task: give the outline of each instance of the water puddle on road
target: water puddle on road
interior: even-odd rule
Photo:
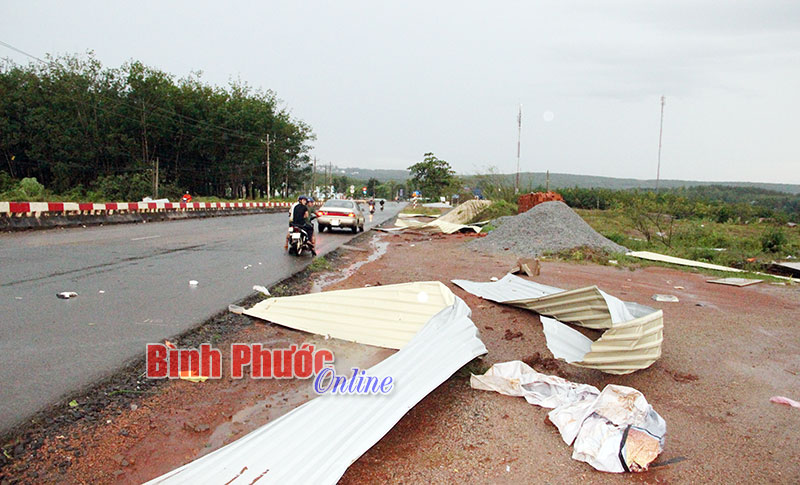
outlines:
[[[352,276],[362,265],[375,261],[384,255],[388,249],[389,245],[389,241],[382,240],[381,235],[375,234],[372,238],[369,243],[372,251],[366,259],[361,261],[356,262],[344,269],[335,273],[327,273],[317,278],[313,281],[310,293],[316,293],[320,292],[326,287],[344,280]]]

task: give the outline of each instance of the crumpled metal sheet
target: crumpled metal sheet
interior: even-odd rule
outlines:
[[[520,361],[494,364],[483,376],[472,375],[470,380],[471,388],[494,391],[511,396],[523,396],[529,403],[551,409],[547,416],[558,429],[565,443],[573,446],[572,459],[586,462],[600,471],[619,473],[630,471],[645,471],[663,449],[666,432],[666,423],[647,401],[642,393],[633,388],[615,385],[607,385],[602,392],[593,386],[571,382],[556,376],[541,374]]]
[[[492,201],[486,200],[472,199],[460,204],[450,211],[438,218],[438,220],[456,224],[465,224],[473,219],[485,209],[492,204]]]
[[[456,280],[452,282],[472,294],[501,303],[525,308],[546,316],[540,317],[547,341],[547,346],[556,358],[562,359],[573,365],[595,369],[612,374],[625,374],[649,367],[661,356],[661,346],[663,342],[663,312],[637,303],[623,301],[600,290],[596,286],[567,291],[534,282],[509,274],[497,282],[485,283]],[[560,322],[571,323],[595,329],[606,329],[600,338],[594,342],[579,332]],[[557,319],[548,319],[546,315]]]
[[[454,302],[456,296],[440,281],[429,281],[330,291],[287,297],[269,298],[244,311],[244,314],[295,329],[355,342],[400,350],[431,317]]]
[[[470,319],[470,308],[455,295],[453,303],[434,315],[400,351],[367,370],[367,375],[392,376],[396,385],[388,395],[322,395],[226,446],[153,480],[147,484],[242,483],[275,484],[296,483],[335,484],[350,465],[379,440],[416,404],[465,364],[487,351],[479,338],[477,329]]]

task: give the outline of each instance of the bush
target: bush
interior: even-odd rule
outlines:
[[[762,235],[761,240],[762,250],[765,252],[769,252],[773,253],[782,251],[788,242],[788,238],[783,230],[779,228],[773,228],[768,230]]]
[[[10,189],[3,192],[0,196],[1,199],[12,201],[44,201],[46,194],[45,187],[34,178],[25,178],[12,185]]]

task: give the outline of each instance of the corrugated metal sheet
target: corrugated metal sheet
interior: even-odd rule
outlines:
[[[475,282],[467,280],[452,280],[453,283],[468,292],[481,297],[485,299],[499,303],[505,303],[510,301],[537,298],[548,295],[559,293],[565,291],[562,289],[545,285],[524,279],[511,274],[507,274],[502,278],[495,282]]]
[[[543,315],[555,317],[557,321],[541,316],[548,347],[555,356],[575,365],[597,369],[612,374],[625,374],[648,367],[660,357],[663,338],[663,312],[643,305],[623,301],[600,290],[596,286],[566,291],[532,282],[509,274],[499,281],[490,283],[480,283],[453,279],[453,283],[478,296],[498,302],[528,309]],[[593,342],[582,334],[560,322],[568,322],[596,329],[607,329],[597,341]],[[513,294],[516,298],[507,298]]]
[[[279,484],[295,483],[310,484],[335,484],[350,465],[391,429],[412,407],[464,365],[474,358],[485,353],[486,349],[478,337],[477,329],[470,319],[470,308],[460,299],[454,296],[454,303],[431,318],[403,349],[367,371],[368,375],[393,377],[396,385],[391,394],[378,396],[351,396],[325,395],[318,397],[238,440],[214,452],[153,480],[149,484],[189,484],[204,483],[227,484]]]
[[[628,252],[626,255],[642,259],[692,267],[696,267],[720,271],[737,272],[744,272],[744,270],[702,262],[685,259],[646,251]]]
[[[567,291],[532,299],[526,299],[504,302],[507,304],[531,310],[543,315],[551,316],[561,321],[578,324],[587,328],[600,329],[610,328],[613,324],[609,307],[602,293],[596,286]]]
[[[492,201],[486,200],[472,199],[457,206],[452,210],[441,216],[437,220],[443,221],[456,224],[464,224],[475,218],[479,214],[490,205],[492,204]]]
[[[388,348],[401,349],[433,315],[453,304],[455,296],[445,285],[437,281],[429,281],[332,291],[287,297],[267,299],[244,311],[244,314],[292,328],[345,340]]]
[[[596,369],[612,374],[626,374],[649,367],[661,356],[661,348],[663,341],[663,313],[660,309],[648,315],[615,325],[610,329],[604,332],[600,338],[592,343],[590,352],[585,355],[581,361],[574,364],[584,367]]]

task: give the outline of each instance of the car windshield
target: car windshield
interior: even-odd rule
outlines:
[[[323,208],[341,208],[354,209],[353,201],[339,200],[331,200],[324,204]]]

